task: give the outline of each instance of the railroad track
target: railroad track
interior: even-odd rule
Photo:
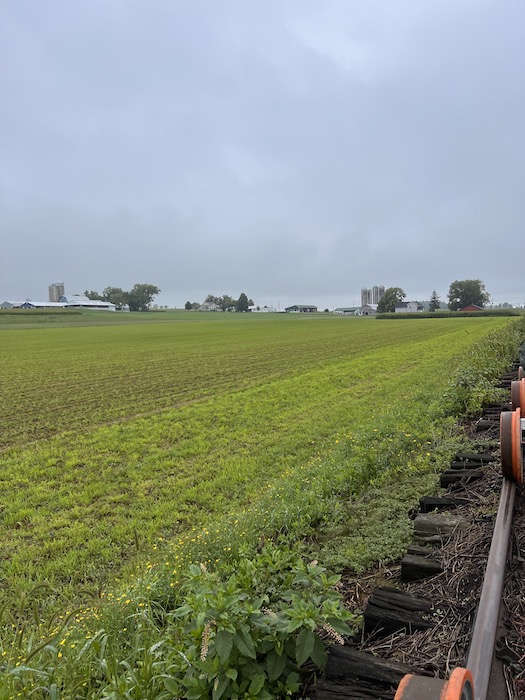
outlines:
[[[438,678],[426,668],[414,669],[359,649],[332,648],[327,669],[327,679],[318,684],[316,695],[319,700],[385,698],[401,700],[498,700],[509,696],[500,688],[496,695],[491,680],[494,652],[500,618],[500,611],[517,489],[524,481],[525,422],[525,372],[521,366],[512,373],[504,380],[510,389],[510,405],[488,407],[478,426],[479,430],[498,431],[501,491],[484,576],[464,664],[450,668],[446,679]],[[364,635],[372,638],[375,632],[390,634],[390,645],[394,644],[396,630],[410,633],[433,634],[432,628],[438,626],[433,618],[436,605],[434,601],[404,593],[401,589],[384,585],[367,598],[364,615]],[[446,513],[436,516],[434,510],[457,506],[468,499],[457,498],[459,487],[454,490],[454,485],[465,486],[483,477],[483,467],[497,459],[494,455],[483,454],[459,455],[441,478],[441,486],[451,486],[453,495],[444,498],[426,499],[426,511],[434,511],[427,519],[421,516],[423,541],[432,542],[432,536],[443,539],[449,526],[451,532],[460,527],[461,519]],[[443,569],[442,563],[429,556],[429,547],[414,546],[400,565],[402,580],[409,581],[439,574]],[[431,532],[433,522],[439,522],[435,534]]]
[[[465,667],[458,667],[453,670],[448,681],[409,674],[405,675],[397,689],[395,700],[417,700],[421,698],[428,700],[487,700],[499,615],[514,507],[516,485],[523,484],[524,470],[525,421],[521,417],[521,408],[525,412],[525,372],[520,365],[517,381],[511,381],[511,397],[512,411],[502,412],[500,418],[500,435],[501,467],[503,478],[498,510],[478,608]]]

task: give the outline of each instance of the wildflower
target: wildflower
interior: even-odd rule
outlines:
[[[344,639],[329,623],[325,622],[321,625],[322,629],[326,634],[329,638],[341,645],[344,645]]]
[[[201,653],[200,658],[203,662],[207,658],[209,643],[210,635],[213,624],[212,622],[207,622],[203,630],[201,641]]]

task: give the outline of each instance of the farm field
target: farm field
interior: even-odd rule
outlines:
[[[117,323],[99,327],[101,313],[94,318],[91,313],[84,326],[67,326],[20,329],[0,325],[3,400],[0,406],[0,449],[32,442],[68,431],[87,432],[99,426],[146,416],[165,409],[180,409],[194,402],[296,376],[381,349],[386,361],[391,349],[447,335],[470,334],[470,327],[482,331],[508,323],[507,319],[468,319],[468,327],[461,318],[415,323],[394,322],[392,329],[385,329],[382,323],[364,319],[343,319],[330,316],[301,317],[290,315],[180,314],[140,314],[140,322],[129,323],[136,315],[120,315]],[[163,316],[162,322],[152,322],[151,317]]]
[[[4,324],[0,330],[2,402],[0,416],[2,450],[0,548],[5,590],[29,588],[42,580],[55,587],[102,583],[115,574],[133,557],[137,547],[156,548],[155,542],[176,539],[214,518],[256,502],[268,488],[283,481],[313,459],[329,454],[341,432],[357,434],[381,425],[384,416],[394,416],[401,431],[410,425],[403,418],[406,405],[424,421],[433,398],[442,392],[459,356],[476,341],[509,323],[507,318],[446,319],[386,322],[320,316],[166,314],[160,322],[130,322],[101,325],[45,326],[30,329]]]

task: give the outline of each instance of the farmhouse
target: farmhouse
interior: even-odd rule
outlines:
[[[395,313],[418,313],[423,312],[424,306],[416,301],[411,301],[407,302],[398,302],[395,306]]]
[[[204,301],[200,306],[198,310],[201,311],[220,311],[219,307],[216,303],[212,302],[208,302]]]
[[[460,311],[465,312],[472,312],[483,311],[482,307],[472,304],[461,308]]]
[[[293,305],[285,308],[285,312],[290,313],[314,313],[318,311],[317,306],[307,305]]]

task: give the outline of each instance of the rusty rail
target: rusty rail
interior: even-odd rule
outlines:
[[[521,412],[525,413],[525,377],[520,373],[519,382],[512,382],[512,405],[515,410],[501,414],[500,425],[500,442],[503,480],[499,505],[480,598],[477,611],[467,659],[466,668],[455,668],[448,680],[429,678],[409,674],[402,679],[395,696],[396,700],[487,700],[506,564],[509,545],[516,490],[516,483],[523,483],[523,473],[525,438],[525,419],[521,419]]]
[[[508,479],[503,479],[499,505],[479,603],[470,645],[467,662],[467,668],[471,671],[474,682],[474,699],[479,700],[484,700],[487,696],[499,615],[500,604],[513,515],[516,485]]]

